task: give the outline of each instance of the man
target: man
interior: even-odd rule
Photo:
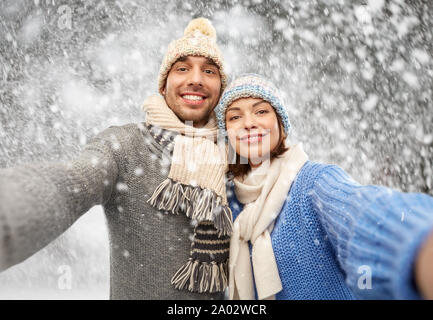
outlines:
[[[147,113],[146,122],[108,128],[92,139],[77,159],[65,164],[61,163],[33,164],[0,170],[0,271],[24,260],[54,240],[94,205],[103,204],[107,220],[110,244],[110,299],[220,299],[227,284],[227,264],[231,216],[225,193],[224,175],[226,167],[223,163],[207,166],[205,154],[211,158],[222,158],[215,142],[217,127],[213,112],[226,81],[221,54],[216,44],[215,30],[207,19],[199,18],[191,21],[182,37],[170,43],[159,73],[159,90],[162,96],[153,96],[146,100],[143,108]],[[202,155],[201,162],[197,161],[197,154]]]

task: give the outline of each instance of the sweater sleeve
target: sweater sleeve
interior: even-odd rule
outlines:
[[[119,149],[116,134],[116,127],[110,127],[93,138],[85,147],[81,154],[74,160],[67,162],[53,162],[29,164],[0,170],[0,272],[24,260],[51,242],[68,228],[83,214],[89,210],[92,206],[105,203],[110,197],[114,185],[117,179],[118,171],[115,154],[115,150]]]
[[[314,209],[319,216],[330,241],[334,247],[338,261],[346,275],[346,283],[358,298],[367,299],[422,299],[414,283],[414,264],[419,248],[433,229],[433,198],[425,194],[415,193],[404,193],[385,187],[369,185],[365,186],[358,183],[340,168],[336,166],[325,166],[314,182],[311,195]]]

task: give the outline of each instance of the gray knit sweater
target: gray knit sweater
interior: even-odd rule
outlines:
[[[190,237],[193,233],[190,219],[183,215],[166,214],[155,209],[146,202],[157,186],[167,178],[170,167],[170,152],[154,139],[146,126],[142,123],[110,127],[94,137],[86,146],[78,158],[67,163],[51,163],[31,164],[12,168],[0,169],[0,271],[21,262],[51,242],[73,224],[78,218],[92,207],[99,204],[103,205],[108,225],[110,248],[110,299],[221,299],[223,294],[201,294],[176,290],[169,281],[175,273],[188,259],[191,245]]]

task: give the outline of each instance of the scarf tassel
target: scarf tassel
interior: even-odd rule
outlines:
[[[219,232],[219,236],[226,235],[230,235],[232,231],[232,214],[230,208],[222,203],[221,197],[209,189],[203,189],[198,186],[194,187],[176,182],[167,177],[155,190],[148,202],[152,206],[162,210],[170,211],[174,214],[184,213],[188,217],[200,221],[210,221],[214,222],[216,228]]]
[[[225,290],[228,284],[227,275],[228,271],[227,262],[218,263],[214,262],[209,263],[205,262],[201,262],[197,260],[193,261],[190,257],[188,262],[178,270],[171,280],[171,282],[178,290],[187,290],[194,292],[202,293],[207,292],[212,293],[221,292]]]

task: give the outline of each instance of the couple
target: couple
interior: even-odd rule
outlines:
[[[216,43],[216,32],[208,20],[202,18],[191,21],[181,38],[170,43],[160,69],[159,86],[160,95],[149,97],[142,106],[147,115],[144,123],[110,127],[92,139],[77,159],[66,163],[39,163],[0,170],[0,271],[19,263],[51,242],[94,205],[103,204],[108,226],[110,246],[110,299],[222,299],[226,291],[232,299],[345,299],[368,298],[401,299],[432,298],[433,198],[422,194],[406,194],[383,187],[359,185],[338,167],[310,162],[300,145],[290,146],[286,140],[290,127],[287,111],[275,86],[260,76],[250,74],[239,77],[228,85],[222,57]],[[226,139],[228,152],[217,143],[218,134]]]

